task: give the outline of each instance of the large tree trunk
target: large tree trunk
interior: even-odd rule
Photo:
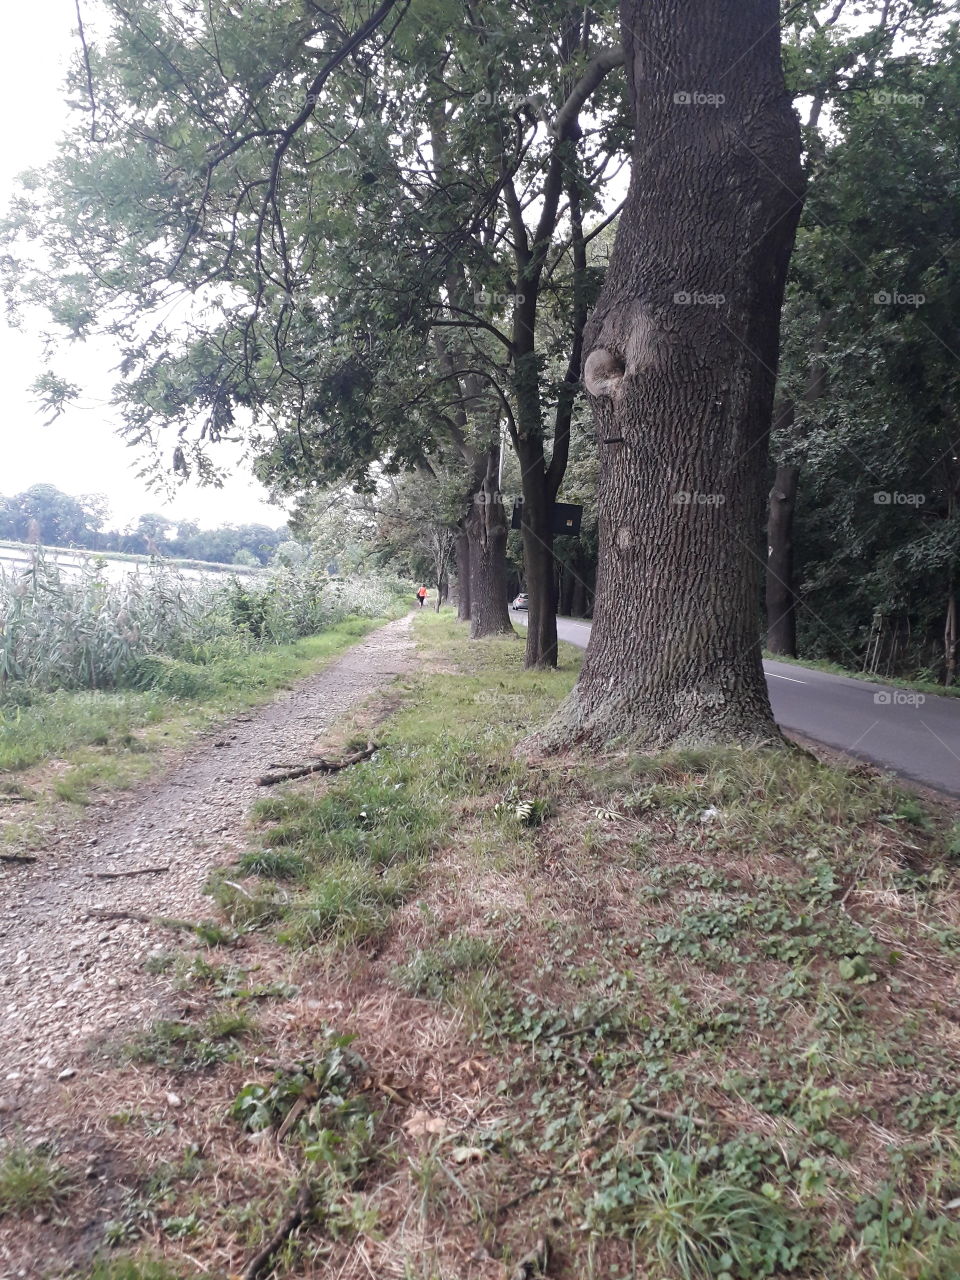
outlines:
[[[793,526],[799,467],[790,464],[777,467],[774,483],[770,493],[767,531],[768,551],[766,578],[767,647],[771,653],[797,657],[796,628],[796,595],[794,581]]]
[[[470,544],[469,536],[465,528],[461,528],[456,540],[457,582],[457,616],[459,621],[469,621],[471,616],[471,597]]]
[[[802,202],[799,127],[783,82],[777,0],[753,0],[732,10],[728,0],[622,0],[621,17],[635,138],[631,183],[604,289],[585,336],[584,381],[594,407],[599,453],[600,546],[595,621],[579,682],[543,738],[545,745],[624,738],[652,749],[691,743],[756,741],[776,735],[762,668],[759,621],[767,448],[778,354],[779,322],[787,266]]]
[[[508,527],[498,481],[499,451],[494,446],[486,454],[486,471],[477,490],[465,523],[469,540],[471,617],[470,637],[474,639],[496,634],[514,634],[509,615],[506,581],[506,550]]]

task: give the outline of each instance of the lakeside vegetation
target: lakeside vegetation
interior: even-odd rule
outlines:
[[[127,789],[151,774],[165,758],[163,753],[186,744],[198,732],[264,700],[316,672],[385,620],[374,616],[346,618],[319,634],[267,649],[247,651],[236,657],[214,658],[202,666],[202,683],[192,680],[189,692],[166,689],[62,690],[35,695],[28,705],[0,707],[0,838],[7,846],[33,846],[61,817],[61,805],[84,805],[106,789]]]
[[[154,769],[158,752],[184,742],[197,730],[257,702],[313,672],[398,610],[398,585],[385,578],[334,582],[309,567],[276,569],[254,582],[191,580],[162,564],[112,583],[91,563],[78,574],[64,574],[38,551],[28,572],[0,573],[0,795],[3,799],[2,839],[11,844],[31,843],[57,802],[86,803],[99,789],[130,786]]]
[[[221,582],[188,578],[164,562],[151,563],[145,570],[112,582],[95,560],[68,574],[36,548],[28,567],[9,572],[0,567],[0,703],[29,701],[36,692],[57,689],[153,688],[178,696],[197,696],[209,683],[207,667],[242,661],[248,653],[322,632],[351,615],[371,617],[388,614],[401,586],[378,579],[334,581],[314,565],[281,566],[254,580]]]

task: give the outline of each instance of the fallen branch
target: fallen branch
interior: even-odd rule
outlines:
[[[305,1179],[300,1185],[293,1205],[273,1234],[250,1261],[243,1273],[243,1280],[256,1280],[264,1271],[274,1255],[292,1233],[303,1221],[310,1209],[313,1197],[309,1183]]]
[[[14,795],[16,796],[0,796],[0,803],[6,804],[27,803],[32,803],[31,797]]]
[[[351,766],[373,755],[378,747],[372,742],[368,742],[364,749],[338,761],[329,761],[321,758],[315,761],[292,766],[280,772],[266,773],[258,779],[258,785],[263,786],[275,785],[280,782],[304,777],[313,773],[333,773]]]
[[[24,864],[25,863],[35,863],[38,859],[33,856],[6,854],[0,854],[0,861],[10,863]]]
[[[126,919],[149,924],[154,922],[154,918],[143,913],[106,909],[92,908],[86,914],[88,918],[105,920]]]
[[[630,1100],[630,1104],[634,1109],[658,1118],[677,1123],[690,1123],[698,1127],[705,1127],[707,1122],[699,1117],[678,1113]]]
[[[147,867],[124,871],[92,873],[88,878],[101,880],[109,880],[146,875],[154,875],[164,873],[170,869],[170,864],[162,866]]]

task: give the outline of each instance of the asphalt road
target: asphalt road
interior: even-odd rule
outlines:
[[[796,665],[766,660],[764,664],[774,714],[781,727],[894,772],[913,781],[960,798],[960,698],[939,697],[848,678]],[[585,649],[590,635],[591,623],[580,620],[558,619],[559,638]],[[525,622],[523,613],[512,613],[516,622]]]

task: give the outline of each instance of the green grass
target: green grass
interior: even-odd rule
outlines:
[[[454,802],[511,778],[518,788],[525,774],[521,764],[503,761],[504,747],[531,712],[549,708],[573,671],[524,673],[521,643],[469,642],[449,612],[417,616],[417,634],[427,657],[455,654],[476,672],[452,683],[441,677],[424,677],[407,686],[403,706],[376,735],[380,746],[375,757],[347,770],[316,796],[293,790],[270,796],[253,806],[253,819],[262,829],[259,844],[240,859],[239,873],[260,876],[265,886],[253,901],[216,876],[211,885],[215,898],[235,924],[249,925],[253,919],[280,915],[279,937],[302,948],[325,942],[371,942],[386,930],[394,908],[416,891],[422,869],[449,830]],[[508,674],[501,674],[505,657],[509,662]]]
[[[104,1256],[94,1262],[92,1269],[83,1273],[83,1280],[192,1280],[204,1273],[190,1269],[185,1269],[182,1262],[172,1265],[161,1260],[142,1256]],[[75,1273],[79,1280],[81,1275]]]
[[[334,863],[311,878],[308,889],[297,900],[295,906],[284,910],[284,924],[279,934],[281,941],[304,947],[331,940],[355,943],[374,940],[383,932],[389,920],[390,912],[413,892],[417,884],[416,864],[392,868],[381,874],[352,862]]]
[[[68,771],[57,773],[49,784],[56,799],[73,804],[85,804],[97,788],[130,786],[152,769],[157,751],[184,743],[198,730],[256,704],[314,672],[379,625],[382,620],[351,617],[321,634],[264,650],[226,653],[198,663],[162,661],[153,689],[61,692],[34,695],[26,706],[0,708],[0,778],[55,760],[70,765]]]
[[[63,1166],[44,1148],[30,1148],[20,1144],[9,1145],[0,1155],[0,1216],[42,1211],[55,1207],[64,1197],[70,1185],[69,1175]]]
[[[462,988],[466,975],[490,975],[496,971],[500,950],[499,946],[487,938],[458,932],[432,946],[417,949],[407,962],[396,970],[395,980],[406,990],[415,995],[439,998],[452,989]]]
[[[119,752],[130,750],[138,731],[159,722],[168,708],[167,701],[159,693],[126,691],[106,692],[58,692],[39,696],[30,706],[0,709],[0,771],[18,772],[50,758],[59,758],[85,747],[107,748]]]
[[[235,1008],[217,1009],[202,1026],[180,1021],[159,1020],[126,1042],[121,1052],[127,1061],[139,1064],[149,1064],[182,1071],[199,1071],[237,1057],[239,1041],[254,1028],[253,1020],[245,1011]]]
[[[635,1182],[617,1184],[611,1191],[598,1193],[587,1207],[587,1220],[592,1230],[621,1232],[633,1241],[639,1257],[656,1262],[662,1275],[675,1275],[684,1280],[706,1280],[727,1273],[765,1274],[766,1242],[783,1238],[784,1214],[772,1199],[714,1177],[678,1151],[654,1156]]]

